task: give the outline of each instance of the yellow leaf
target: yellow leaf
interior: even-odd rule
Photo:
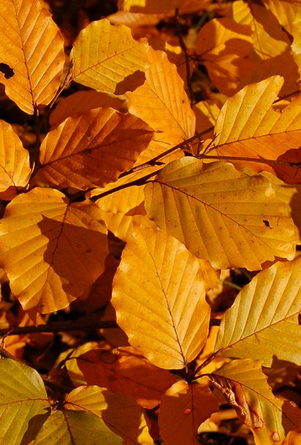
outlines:
[[[229,404],[235,408],[240,418],[253,432],[256,445],[274,445],[283,441],[286,433],[301,425],[301,411],[288,402],[276,398],[273,394],[267,382],[267,377],[262,371],[260,361],[255,361],[248,359],[243,360],[234,360],[215,371],[210,377],[212,382],[225,396]]]
[[[151,64],[146,74],[146,82],[132,93],[126,93],[129,100],[129,112],[142,119],[150,125],[156,132],[156,141],[161,141],[166,144],[168,142],[175,145],[180,142],[193,136],[195,131],[195,116],[193,111],[190,106],[189,100],[185,91],[183,81],[178,74],[176,66],[169,61],[165,52],[159,51],[155,51],[151,48],[148,49],[148,57]],[[166,149],[170,148],[167,145]]]
[[[265,59],[277,56],[289,50],[290,40],[288,36],[272,13],[263,6],[253,3],[249,4],[245,3],[241,0],[236,0],[233,4],[233,17],[235,21],[241,24],[248,25],[251,27],[253,34],[254,49],[256,53],[260,58]]]
[[[300,30],[301,18],[301,11],[300,9],[300,13],[297,15],[292,23],[292,28],[293,42],[291,46],[292,51],[294,59],[298,67],[299,75],[299,80],[300,82],[301,72],[301,34]]]
[[[134,116],[118,112],[110,108],[96,108],[85,113],[68,118],[56,128],[48,133],[41,146],[40,153],[40,162],[42,166],[37,175],[36,181],[45,180],[62,188],[70,186],[83,190],[97,186],[102,186],[117,179],[121,171],[127,170],[132,167],[140,152],[147,147],[152,137],[153,133],[147,124]]]
[[[88,90],[86,91],[79,91],[71,95],[66,98],[62,99],[50,115],[50,119],[49,120],[52,127],[57,126],[69,117],[78,114],[82,114],[88,111],[96,108],[105,107],[110,107],[120,111],[125,101],[118,97],[104,93],[99,92],[92,90]]]
[[[113,394],[105,388],[101,388],[97,386],[78,387],[66,396],[66,401],[65,408],[69,410],[83,410],[93,414],[103,419],[110,429],[125,439],[127,444],[132,445],[140,444],[147,445],[152,445],[153,442],[148,432],[148,428],[146,422],[145,415],[141,407],[131,398],[123,394]],[[112,442],[100,442],[106,444]]]
[[[196,52],[208,71],[208,74],[213,84],[216,85],[221,92],[227,95],[233,94],[236,90],[240,81],[246,74],[252,66],[249,56],[252,49],[252,43],[251,30],[249,26],[237,24],[234,20],[226,18],[216,19],[211,20],[203,26],[198,34],[195,42]]]
[[[301,12],[301,6],[300,2],[296,1],[292,2],[289,0],[288,1],[282,0],[263,0],[263,4],[270,10],[277,19],[281,26],[292,35],[292,30],[293,22],[295,19],[297,14]]]
[[[79,368],[83,373],[89,385],[97,385],[100,387],[105,387],[112,392],[117,393],[123,393],[136,399],[139,404],[145,408],[150,409],[155,408],[160,402],[164,393],[175,381],[175,377],[170,373],[151,364],[132,347],[121,347],[112,352],[102,349],[97,349],[91,350],[80,356],[77,360]]]
[[[72,80],[99,91],[114,93],[119,95],[137,88],[144,80],[144,73],[149,65],[146,54],[147,44],[146,38],[136,42],[132,37],[130,29],[123,25],[112,26],[106,18],[98,21],[93,22],[81,31],[75,42],[70,55],[73,63],[72,76]]]
[[[13,294],[17,297],[25,310],[30,310],[33,318],[37,312],[48,313],[61,309],[69,305],[72,300],[85,294],[96,279],[100,276],[104,269],[104,263],[107,253],[106,230],[100,221],[97,206],[92,203],[79,203],[69,204],[68,200],[60,191],[36,188],[26,194],[19,195],[7,206],[4,217],[0,222],[0,241],[1,263],[8,276]]]
[[[283,79],[279,76],[274,76],[255,84],[248,85],[226,101],[217,119],[214,132],[216,136],[213,145],[219,155],[226,156],[231,160],[231,156],[239,156],[245,158],[265,159],[285,161],[292,161],[299,157],[297,150],[300,146],[299,140],[301,133],[301,97],[297,98],[283,109],[281,113],[273,110],[272,106],[283,83]],[[268,164],[243,161],[243,163],[233,160],[234,164],[244,168],[248,166],[257,171],[266,170],[277,173],[277,176],[289,183],[297,183],[301,180],[297,168],[274,164],[273,168]]]
[[[198,257],[209,260],[213,267],[223,269],[231,267],[245,267],[250,270],[260,269],[263,262],[273,260],[277,257],[293,259],[295,251],[296,238],[294,224],[290,216],[289,202],[284,203],[282,195],[278,196],[281,185],[272,182],[262,175],[255,175],[238,172],[232,164],[220,162],[204,164],[198,159],[187,157],[170,163],[158,174],[155,180],[148,183],[145,189],[147,215],[164,230],[184,243],[188,249]]]
[[[227,310],[222,320],[214,351],[221,350],[222,354],[229,357],[261,359],[265,366],[272,366],[275,356],[280,360],[284,360],[301,365],[301,353],[297,345],[301,335],[301,328],[298,322],[298,315],[301,305],[301,257],[291,262],[279,262],[255,276],[249,284],[242,289],[231,308]]]
[[[113,286],[112,303],[116,311],[117,322],[128,336],[130,344],[136,348],[155,365],[165,369],[182,369],[197,356],[205,342],[209,326],[210,308],[205,299],[205,291],[214,284],[217,277],[206,261],[198,260],[178,241],[163,232],[136,227],[123,252],[121,262],[115,275]]]
[[[17,193],[17,189],[26,186],[30,177],[31,169],[29,163],[29,152],[23,148],[22,142],[9,124],[4,121],[0,120],[0,131],[1,135],[0,144],[0,198],[4,200],[11,200]]]
[[[159,416],[159,426],[161,435],[165,445],[181,445],[185,444],[194,445],[198,445],[199,441],[197,437],[198,428],[213,412],[218,411],[218,404],[208,387],[197,383],[189,384],[186,381],[180,380],[173,385],[166,393],[161,402]]]
[[[59,86],[65,60],[63,39],[58,28],[52,19],[50,13],[42,8],[38,0],[1,0],[0,13],[0,80],[5,86],[6,94],[26,113],[33,114],[36,107],[48,105],[55,95]]]
[[[119,0],[118,5],[119,9],[130,12],[136,13],[153,14],[162,13],[166,13],[172,10],[172,9],[176,9],[179,5],[180,0]]]
[[[283,441],[283,445],[301,445],[301,435],[300,431],[299,433],[295,431],[290,431],[292,432],[289,432],[284,442]]]

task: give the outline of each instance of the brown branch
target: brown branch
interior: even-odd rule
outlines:
[[[275,160],[260,158],[253,158],[234,156],[222,156],[218,155],[216,156],[212,155],[200,154],[198,157],[200,159],[224,160],[232,162],[233,161],[241,161],[259,163],[265,164],[273,166],[274,165],[283,165],[295,168],[300,168],[301,166],[301,162],[297,162],[285,161]]]
[[[34,326],[29,326],[4,329],[0,329],[0,336],[23,335],[27,334],[44,333],[48,332],[53,333],[64,331],[86,330],[102,329],[117,328],[118,326],[114,320],[106,320],[94,321],[90,319],[81,319],[73,321],[56,322]],[[0,350],[0,354],[2,354],[1,349]]]
[[[179,8],[176,8],[175,13],[176,29],[179,40],[180,45],[183,51],[185,58],[186,73],[188,93],[190,100],[191,104],[194,104],[195,100],[194,99],[194,94],[191,80],[190,63],[190,56],[189,56],[187,48],[183,38],[181,27],[179,21]]]

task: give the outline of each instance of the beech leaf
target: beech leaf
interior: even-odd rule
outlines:
[[[275,356],[280,360],[285,360],[301,365],[301,352],[297,346],[301,335],[301,328],[298,322],[298,316],[301,305],[301,257],[289,262],[279,262],[256,275],[249,284],[242,289],[231,308],[227,310],[222,320],[216,343],[215,350],[221,350],[222,354],[229,357],[261,359],[265,366],[271,366]]]
[[[119,0],[119,9],[130,12],[134,13],[155,14],[167,13],[168,12],[179,7],[180,1],[178,0]]]
[[[142,356],[130,347],[124,347],[112,352],[102,349],[95,349],[89,351],[77,358],[79,368],[83,373],[88,384],[107,388],[112,392],[116,392],[123,393],[135,398],[140,405],[146,408],[151,409],[160,403],[162,397],[166,390],[175,382],[175,378],[167,371],[160,368],[156,367],[150,363]]]
[[[17,193],[17,189],[25,187],[27,184],[31,173],[31,169],[29,163],[29,153],[23,146],[19,138],[10,125],[4,121],[0,120],[0,132],[1,136],[0,143],[0,198],[4,200],[8,199],[9,200],[13,198]]]
[[[173,385],[166,393],[161,402],[159,416],[159,426],[161,435],[165,445],[184,445],[182,444],[197,445],[200,443],[197,436],[198,428],[202,422],[209,418],[212,413],[218,410],[218,404],[208,387],[197,383],[189,384],[186,381],[180,380]]]
[[[126,444],[133,445],[140,443],[147,445],[154,444],[149,434],[145,416],[143,409],[131,398],[123,394],[113,394],[105,388],[101,388],[97,386],[78,387],[66,396],[66,401],[65,408],[69,410],[83,410],[87,412],[92,413],[103,419],[112,431],[125,439]],[[121,442],[115,441],[118,445]]]
[[[205,292],[216,283],[216,276],[206,261],[198,260],[178,241],[165,233],[150,229],[136,227],[123,252],[121,262],[115,275],[113,286],[112,303],[116,311],[117,323],[125,332],[128,336],[130,344],[139,350],[149,361],[162,368],[169,369],[179,369],[183,368],[196,357],[204,345],[208,331],[210,312],[210,308],[205,299]]]
[[[294,224],[290,216],[290,208],[280,195],[281,185],[270,182],[265,175],[250,175],[236,170],[232,164],[220,162],[205,164],[196,158],[186,157],[168,164],[158,175],[155,180],[148,183],[145,189],[146,209],[149,218],[157,223],[159,227],[185,244],[188,249],[198,257],[209,260],[213,267],[223,269],[231,267],[244,267],[250,270],[261,269],[261,264],[276,257],[293,259],[295,250],[296,238]]]
[[[6,95],[17,104],[21,110],[29,114],[33,114],[36,107],[48,105],[58,90],[65,60],[64,51],[64,41],[57,26],[52,19],[50,13],[42,8],[39,0],[1,0],[0,15],[0,57],[2,68],[0,68],[0,80],[5,86]]]
[[[33,317],[36,312],[46,313],[55,311],[67,306],[76,298],[85,294],[104,269],[104,263],[107,252],[106,230],[103,224],[99,222],[99,212],[95,203],[77,203],[69,204],[68,199],[61,192],[51,189],[42,189],[36,188],[26,194],[17,196],[7,207],[4,218],[0,222],[0,241],[1,265],[5,270],[9,279],[12,292],[19,300],[25,310],[31,310]]]
[[[33,369],[25,365],[10,359],[0,359],[0,420],[1,424],[0,433],[0,441],[4,444],[15,444],[28,443],[33,440],[43,423],[47,418],[50,412],[50,406],[44,384],[39,374]]]
[[[111,25],[107,19],[102,19],[91,23],[80,32],[75,42],[70,55],[73,63],[72,76],[72,80],[91,88],[105,92],[110,92],[118,95],[123,94],[127,91],[131,91],[143,83],[145,77],[144,73],[148,67],[149,63],[146,54],[146,50],[148,45],[146,38],[136,42],[132,37],[130,28],[123,25]]]
[[[35,180],[38,182],[42,180],[47,181],[54,185],[58,185],[62,188],[73,187],[84,190],[92,187],[103,186],[107,183],[116,180],[121,172],[127,170],[132,167],[140,152],[147,147],[154,133],[147,124],[134,116],[118,112],[111,108],[97,108],[78,115],[68,118],[56,128],[48,133],[41,146],[40,153],[40,162],[42,166]]]
[[[254,435],[256,445],[274,445],[283,441],[287,432],[295,429],[301,425],[301,410],[286,401],[278,399],[273,395],[272,391],[267,382],[267,378],[261,368],[261,362],[248,359],[244,360],[234,360],[215,371],[211,374],[210,379],[217,388],[223,393],[227,400],[236,410],[240,419],[251,429]]]

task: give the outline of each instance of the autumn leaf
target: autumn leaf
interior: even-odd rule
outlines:
[[[257,171],[267,170],[276,173],[279,178],[289,183],[300,183],[300,174],[296,168],[281,165],[282,161],[294,161],[298,154],[301,118],[301,99],[297,98],[284,108],[281,113],[273,110],[272,106],[283,83],[283,79],[279,76],[274,76],[255,84],[248,85],[226,101],[217,119],[214,132],[216,136],[212,145],[216,150],[217,154],[231,158],[236,156],[246,158],[246,161],[238,163],[233,158],[233,162],[241,168],[248,166]],[[279,159],[280,165],[276,163],[269,165],[264,163],[264,159],[275,161]],[[248,162],[249,158],[259,159],[262,163]]]
[[[213,384],[223,393],[227,400],[236,410],[240,418],[253,432],[256,445],[274,445],[283,441],[287,432],[300,426],[301,422],[300,410],[292,405],[288,402],[278,399],[274,396],[267,382],[267,378],[262,371],[260,361],[255,361],[248,359],[243,360],[235,360],[225,365],[221,368],[215,371],[210,377]]]
[[[248,174],[236,171],[233,165],[220,162],[208,164],[204,164],[198,159],[186,157],[180,160],[172,162],[159,173],[154,181],[149,182],[145,190],[147,215],[164,230],[184,243],[188,249],[198,257],[209,260],[213,267],[224,269],[231,267],[244,267],[250,270],[260,269],[263,262],[279,257],[293,259],[296,239],[293,221],[289,216],[289,206],[283,202],[277,191],[280,186],[269,181],[265,176]]]
[[[301,257],[293,261],[277,263],[256,275],[248,285],[243,288],[232,306],[225,314],[222,320],[214,351],[221,350],[222,354],[229,357],[261,359],[265,366],[272,366],[274,357],[301,365],[301,355],[296,345],[299,341],[301,333],[298,319],[301,303],[301,275],[300,271]]]
[[[205,292],[214,284],[216,277],[207,262],[197,259],[186,250],[184,246],[175,239],[162,232],[136,227],[128,241],[114,279],[113,286],[112,303],[116,311],[117,322],[128,336],[130,344],[136,348],[155,365],[167,369],[181,369],[194,359],[201,349],[205,342],[209,323],[210,309],[205,299]]]
[[[196,383],[190,384],[183,380],[179,380],[168,390],[163,398],[160,406],[159,421],[160,432],[165,445],[179,445],[186,444],[197,445],[199,442],[197,435],[198,428],[202,422],[209,418],[212,413],[218,410],[218,403],[207,386]]]
[[[106,231],[102,223],[98,222],[98,208],[92,203],[78,203],[70,204],[64,194],[56,190],[35,188],[30,192],[16,197],[8,206],[4,217],[0,222],[0,241],[1,263],[9,278],[12,291],[19,300],[25,310],[44,313],[56,311],[67,306],[76,298],[85,294],[104,269],[104,261],[107,254]]]
[[[31,169],[29,163],[29,155],[28,151],[24,149],[22,143],[17,135],[13,130],[11,126],[4,121],[0,120],[0,130],[1,134],[0,145],[0,197],[4,200],[10,200],[17,194],[17,190],[23,188],[27,185],[31,173]]]
[[[127,91],[131,91],[143,83],[144,79],[144,73],[149,65],[146,54],[147,44],[146,38],[139,41],[133,39],[129,28],[123,25],[111,25],[107,19],[103,19],[98,21],[94,21],[80,32],[75,42],[70,55],[73,64],[72,73],[72,80],[94,89],[105,92],[110,92],[116,94],[123,94]]]
[[[97,349],[91,350],[77,358],[79,367],[83,373],[89,385],[96,385],[107,388],[112,392],[117,392],[126,394],[136,399],[139,404],[146,408],[151,409],[159,404],[165,391],[175,382],[175,378],[167,371],[156,367],[147,361],[144,357],[139,354],[132,347],[122,347],[115,351],[111,352],[102,349]]]
[[[180,0],[119,0],[119,8],[122,10],[131,12],[135,13],[154,14],[166,13],[173,9],[179,8]]]
[[[1,359],[0,362],[0,418],[1,424],[0,435],[0,439],[2,443],[12,444],[27,443],[34,439],[37,433],[47,418],[50,412],[50,407],[43,381],[37,371],[23,364],[10,359]]]
[[[147,147],[152,137],[153,133],[147,124],[134,116],[118,112],[111,108],[97,108],[78,115],[68,118],[54,130],[50,131],[43,141],[40,152],[40,159],[41,167],[35,179],[37,183],[44,181],[64,188],[70,186],[83,190],[93,187],[102,186],[117,179],[121,171],[131,168],[139,154]]]
[[[26,113],[33,114],[35,109],[49,104],[58,90],[65,60],[64,53],[64,42],[57,26],[52,19],[50,13],[43,9],[38,0],[2,0],[0,10],[0,80],[5,86],[6,94]]]
[[[103,420],[109,427],[112,431],[120,436],[130,445],[135,445],[139,443],[146,445],[151,445],[153,442],[149,434],[145,416],[142,408],[131,398],[123,394],[113,394],[105,388],[101,388],[97,386],[78,387],[66,396],[66,401],[65,408],[69,410],[75,410],[78,412],[82,410],[87,413],[95,415]],[[115,442],[103,442],[112,444],[116,445]],[[122,443],[116,440],[116,444]]]

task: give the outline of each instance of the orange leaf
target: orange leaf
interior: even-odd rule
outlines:
[[[79,203],[69,204],[68,200],[61,192],[50,189],[42,189],[36,188],[26,194],[19,195],[7,206],[4,217],[0,222],[0,241],[1,263],[9,278],[12,291],[19,300],[25,310],[30,310],[34,317],[37,312],[46,313],[58,310],[67,306],[76,298],[85,294],[93,283],[104,270],[104,262],[107,254],[106,235],[106,230],[100,221],[97,206],[92,203]]]
[[[37,176],[36,181],[43,179],[62,188],[70,186],[84,190],[92,187],[103,186],[107,183],[116,180],[121,172],[132,167],[140,152],[148,146],[153,133],[147,124],[134,116],[118,112],[110,108],[96,108],[83,114],[68,118],[55,129],[49,132],[42,143],[40,153],[40,162],[42,166]]]
[[[189,385],[186,381],[180,380],[173,385],[166,393],[162,400],[159,415],[159,424],[161,435],[165,445],[182,445],[184,444],[195,445],[199,444],[197,433],[199,425],[207,419],[213,412],[218,411],[218,403],[207,386],[203,386],[197,383]]]
[[[145,408],[152,409],[160,402],[164,393],[175,381],[175,377],[167,371],[156,367],[150,363],[133,348],[129,347],[124,347],[112,352],[102,349],[94,349],[82,355],[77,359],[79,367],[83,373],[89,385],[96,385],[107,388],[112,392],[117,392],[125,394],[135,398],[139,404]]]
[[[23,148],[23,146],[19,138],[10,125],[0,119],[0,131],[1,135],[0,144],[0,199],[7,200],[12,199],[17,193],[17,189],[27,186],[31,171],[29,163],[29,152]]]
[[[47,105],[54,97],[58,89],[65,61],[64,50],[64,42],[57,26],[52,19],[50,13],[43,9],[38,0],[1,0],[0,17],[0,80],[5,86],[6,93],[25,113],[32,114],[39,105]]]

